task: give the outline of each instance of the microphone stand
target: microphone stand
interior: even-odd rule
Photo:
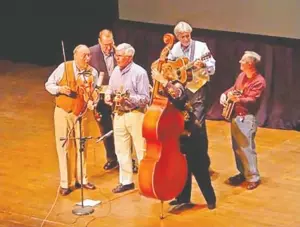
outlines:
[[[91,139],[95,139],[91,136],[82,137],[81,134],[81,117],[79,120],[80,137],[79,138],[73,137],[75,138],[69,138],[61,137],[60,139],[61,141],[68,140],[79,140],[80,144],[80,149],[79,147],[80,155],[80,161],[81,185],[81,207],[72,209],[72,213],[79,216],[86,215],[90,214],[94,212],[94,209],[91,207],[85,207],[84,204],[83,185],[83,160],[82,156],[85,148],[85,144],[87,140]],[[110,131],[102,136],[95,138],[96,140],[97,138],[96,143],[98,143],[109,137],[113,134],[113,130]]]
[[[79,121],[79,128],[80,136],[79,138],[73,137],[75,138],[60,138],[60,140],[79,140],[80,148],[79,147],[80,159],[80,173],[81,177],[80,181],[81,187],[81,207],[72,209],[72,213],[79,216],[86,215],[90,214],[94,212],[94,209],[91,207],[85,207],[84,204],[83,185],[83,158],[82,158],[85,147],[85,143],[88,139],[92,139],[92,136],[82,137],[81,132],[81,120],[82,118],[80,116]],[[75,125],[74,126],[75,128]]]
[[[91,136],[87,137],[82,137],[81,124],[82,117],[87,107],[87,101],[85,104],[85,108],[81,111],[79,115],[75,121],[74,124],[67,137],[61,137],[60,140],[65,142],[62,145],[63,148],[65,146],[68,140],[72,139],[74,140],[79,139],[80,143],[79,154],[80,152],[80,161],[81,185],[81,206],[82,207],[73,209],[72,212],[73,214],[81,216],[90,214],[94,212],[94,209],[91,207],[84,207],[83,190],[83,160],[82,156],[84,151],[85,145],[86,140],[91,139],[93,138]],[[79,132],[80,136],[79,138],[73,137],[75,138],[70,138],[70,134],[74,131],[77,121],[79,124]],[[62,46],[62,50],[64,59],[64,63],[66,75],[67,82],[68,84],[68,77],[66,67],[66,59],[63,40],[62,42],[61,40]],[[84,74],[83,76],[84,82],[87,82]],[[91,100],[91,94],[89,94],[88,99],[89,100]],[[105,138],[104,136],[102,140]]]

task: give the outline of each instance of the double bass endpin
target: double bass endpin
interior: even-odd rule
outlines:
[[[161,210],[160,219],[164,219],[164,215],[163,208],[164,201],[161,200]]]

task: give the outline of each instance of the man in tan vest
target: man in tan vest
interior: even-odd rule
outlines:
[[[80,44],[73,50],[74,60],[62,63],[53,71],[45,85],[46,90],[51,94],[55,96],[54,124],[55,130],[56,146],[58,157],[60,173],[60,194],[64,196],[70,194],[72,191],[71,186],[75,183],[75,188],[81,188],[80,159],[80,141],[76,139],[76,144],[72,144],[75,140],[70,139],[66,142],[60,138],[77,137],[84,136],[84,122],[86,118],[77,113],[76,104],[76,87],[80,81],[92,81],[92,87],[96,84],[98,77],[97,71],[88,64],[90,60],[90,49],[85,45]],[[96,188],[92,183],[88,182],[86,171],[86,154],[85,150],[82,154],[83,174],[83,187],[92,190]],[[76,146],[76,152],[71,148]],[[77,176],[72,176],[74,172]],[[73,160],[76,163],[72,163]]]

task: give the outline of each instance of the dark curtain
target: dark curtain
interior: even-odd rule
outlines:
[[[239,61],[245,50],[251,50],[259,53],[262,57],[262,61],[260,67],[260,71],[266,80],[267,86],[258,115],[258,120],[261,127],[280,129],[289,129],[300,130],[300,97],[298,93],[300,89],[300,40],[251,35],[235,33],[211,31],[198,29],[194,29],[192,36],[193,39],[206,42],[213,55],[216,60],[216,73],[213,75],[209,84],[210,92],[209,110],[206,119],[219,120],[223,119],[221,115],[222,107],[219,103],[219,98],[222,92],[231,87],[240,71]],[[168,32],[173,33],[173,27],[164,25],[158,25],[125,21],[119,21],[113,26],[116,42],[117,44],[125,42],[129,43],[136,49],[135,61],[146,69],[150,75],[150,67],[152,62],[159,58],[160,52],[164,46],[162,39],[163,35]]]

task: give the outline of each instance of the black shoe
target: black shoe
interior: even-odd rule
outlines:
[[[233,186],[237,186],[244,182],[245,181],[245,177],[241,174],[238,174],[234,176],[229,178],[228,181],[229,184]]]
[[[215,209],[216,207],[216,203],[211,203],[213,204],[207,204],[207,208],[211,210]]]
[[[96,186],[95,185],[91,183],[86,183],[88,184],[83,184],[83,188],[90,190],[95,190],[96,188]],[[78,182],[75,183],[75,188],[77,189],[81,188],[81,184]]]
[[[62,196],[65,196],[71,193],[73,191],[69,188],[60,188],[60,190],[59,191]]]
[[[174,214],[181,214],[181,213],[193,208],[195,205],[196,204],[188,203],[183,203],[173,206],[171,206],[168,212]]]
[[[114,160],[116,161],[110,161],[106,162],[106,163],[103,168],[105,170],[109,170],[114,169],[119,167],[118,161]]]
[[[174,201],[173,199],[170,203],[169,201],[169,205],[173,206],[183,204],[187,204],[191,202],[189,201],[180,201],[176,199]]]
[[[126,185],[120,184],[115,188],[111,191],[114,193],[118,193],[125,192],[125,191],[134,189],[135,187],[134,183],[130,183],[132,184],[128,184]]]

